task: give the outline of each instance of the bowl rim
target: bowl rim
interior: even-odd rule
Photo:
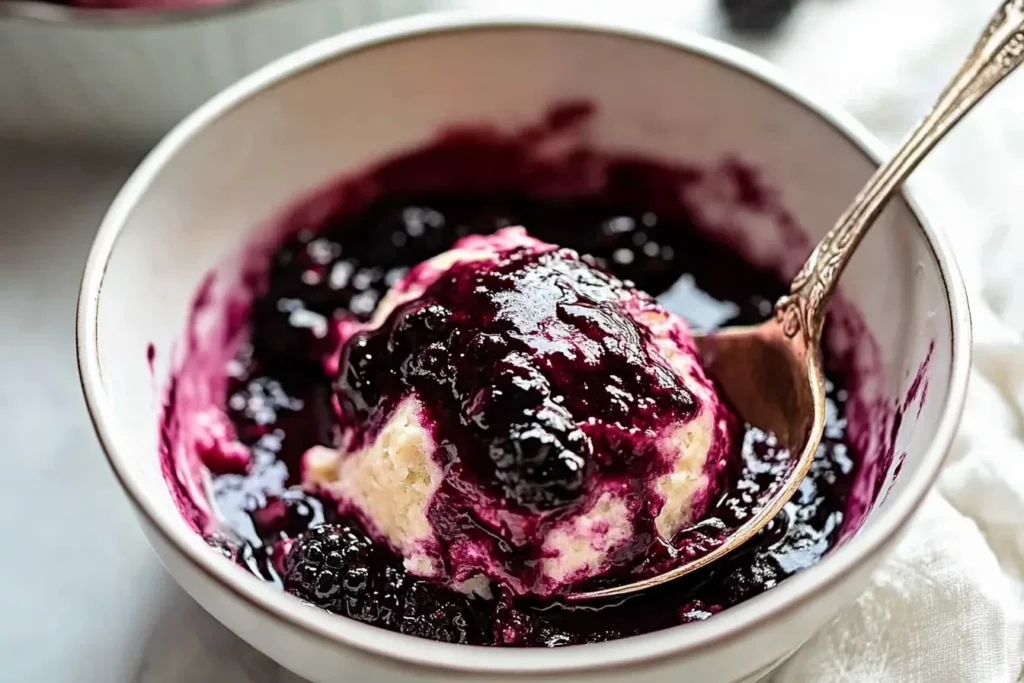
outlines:
[[[133,505],[152,530],[202,574],[253,608],[310,638],[354,650],[402,668],[424,667],[476,674],[548,674],[647,666],[729,640],[801,607],[828,586],[855,571],[864,559],[878,554],[890,544],[912,516],[938,476],[963,411],[971,358],[971,320],[966,290],[949,241],[930,224],[914,198],[919,189],[905,189],[903,197],[925,237],[943,280],[951,323],[950,388],[931,442],[907,486],[890,497],[888,506],[868,529],[856,534],[814,566],[769,590],[708,620],[596,645],[569,646],[550,650],[453,645],[398,634],[306,606],[293,597],[274,590],[210,550],[200,536],[183,524],[178,512],[155,504],[130,467],[131,444],[118,427],[117,417],[104,388],[98,353],[98,309],[107,263],[131,208],[163,166],[200,130],[242,102],[287,79],[347,55],[395,42],[454,32],[519,29],[593,33],[671,47],[693,58],[709,60],[774,90],[820,118],[877,166],[884,157],[884,147],[866,128],[842,110],[819,102],[774,66],[752,54],[707,37],[603,20],[524,13],[462,11],[418,15],[359,28],[319,41],[279,59],[221,91],[174,127],[140,164],[116,196],[100,226],[86,264],[78,300],[76,341],[80,378],[88,410],[108,462]]]

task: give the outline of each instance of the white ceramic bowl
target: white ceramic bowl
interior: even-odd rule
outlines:
[[[133,147],[150,147],[190,111],[228,85],[284,54],[348,28],[446,6],[445,0],[225,0],[217,6],[146,11],[70,8],[39,0],[0,0],[0,138],[63,143]]]
[[[503,680],[507,677],[567,681],[751,681],[777,664],[857,596],[931,485],[947,451],[962,408],[969,365],[970,327],[966,296],[948,244],[908,196],[894,202],[865,241],[842,281],[843,294],[861,313],[879,348],[879,399],[893,405],[906,398],[931,346],[923,404],[906,414],[895,446],[906,458],[885,475],[888,494],[873,507],[860,531],[817,565],[765,593],[703,622],[600,645],[546,650],[518,650],[453,646],[387,632],[307,607],[251,577],[209,549],[185,524],[171,500],[156,457],[161,391],[168,377],[171,347],[185,328],[193,293],[209,270],[238,250],[255,229],[294,198],[346,171],[428,139],[445,123],[484,120],[508,127],[532,121],[553,101],[580,96],[596,103],[599,112],[589,135],[595,144],[707,164],[733,152],[762,168],[799,224],[817,240],[877,164],[878,146],[851,118],[818,104],[762,62],[746,54],[696,37],[669,37],[608,26],[554,20],[436,16],[389,23],[336,37],[286,57],[223,92],[180,124],[149,156],[125,186],[103,222],[85,272],[78,321],[79,359],[86,398],[104,448],[152,543],[170,571],[196,600],[241,637],[280,663],[315,681]],[[762,255],[782,246],[762,224],[742,221],[732,227]],[[789,253],[780,263],[789,271],[805,254]],[[158,349],[153,372],[146,361],[150,342]]]

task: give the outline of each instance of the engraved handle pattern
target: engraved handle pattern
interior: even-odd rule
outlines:
[[[819,343],[827,306],[838,280],[854,251],[891,196],[947,132],[1002,80],[1024,62],[1024,0],[1004,0],[982,36],[961,68],[928,113],[906,139],[891,160],[877,170],[866,186],[836,224],[814,249],[791,284],[790,294],[780,299],[775,308],[776,317],[789,337],[802,333],[808,346]]]

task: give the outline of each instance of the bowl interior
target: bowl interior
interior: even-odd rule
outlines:
[[[169,495],[157,454],[162,397],[198,288],[213,267],[230,261],[261,226],[296,199],[344,173],[426,141],[452,122],[485,122],[509,130],[536,122],[553,103],[576,99],[594,104],[596,114],[572,144],[580,142],[714,168],[733,157],[759,170],[806,239],[782,236],[780,220],[729,209],[733,199],[710,186],[700,203],[714,229],[743,246],[752,260],[772,264],[789,277],[805,256],[811,241],[819,239],[875,167],[868,155],[826,119],[795,98],[731,66],[675,46],[624,35],[541,26],[483,27],[383,41],[297,71],[210,117],[230,96],[179,128],[128,184],[103,227],[110,248],[99,292],[86,290],[85,297],[98,297],[94,338],[104,423],[114,440],[111,456],[119,472],[160,525],[179,533],[190,533]],[[924,229],[904,200],[895,200],[857,252],[842,281],[843,297],[868,334],[853,325],[832,341],[853,350],[872,369],[863,386],[867,404],[902,408],[912,395],[900,425],[880,424],[864,433],[868,448],[882,448],[894,426],[893,461],[878,458],[875,483],[888,493],[867,510],[863,528],[869,528],[916,475],[932,441],[950,393],[953,346],[949,293],[944,275]]]

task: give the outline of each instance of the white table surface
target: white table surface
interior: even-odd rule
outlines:
[[[0,683],[126,682],[173,683],[299,681],[235,637],[200,609],[169,577],[144,539],[100,452],[80,395],[74,350],[74,311],[78,285],[87,251],[105,207],[138,159],[93,152],[0,147],[0,414],[4,418],[0,438],[0,528],[3,532],[0,579]],[[905,92],[905,102],[888,103],[883,120],[868,121],[880,132],[903,129],[921,112],[941,81],[941,74]],[[677,0],[661,7],[661,13],[681,25],[711,27],[710,0]],[[810,15],[848,11],[858,3],[878,10],[892,5],[874,0],[806,1],[814,5],[791,32],[814,39]],[[769,57],[776,58],[777,44],[755,46]],[[931,55],[952,66],[959,55]]]

